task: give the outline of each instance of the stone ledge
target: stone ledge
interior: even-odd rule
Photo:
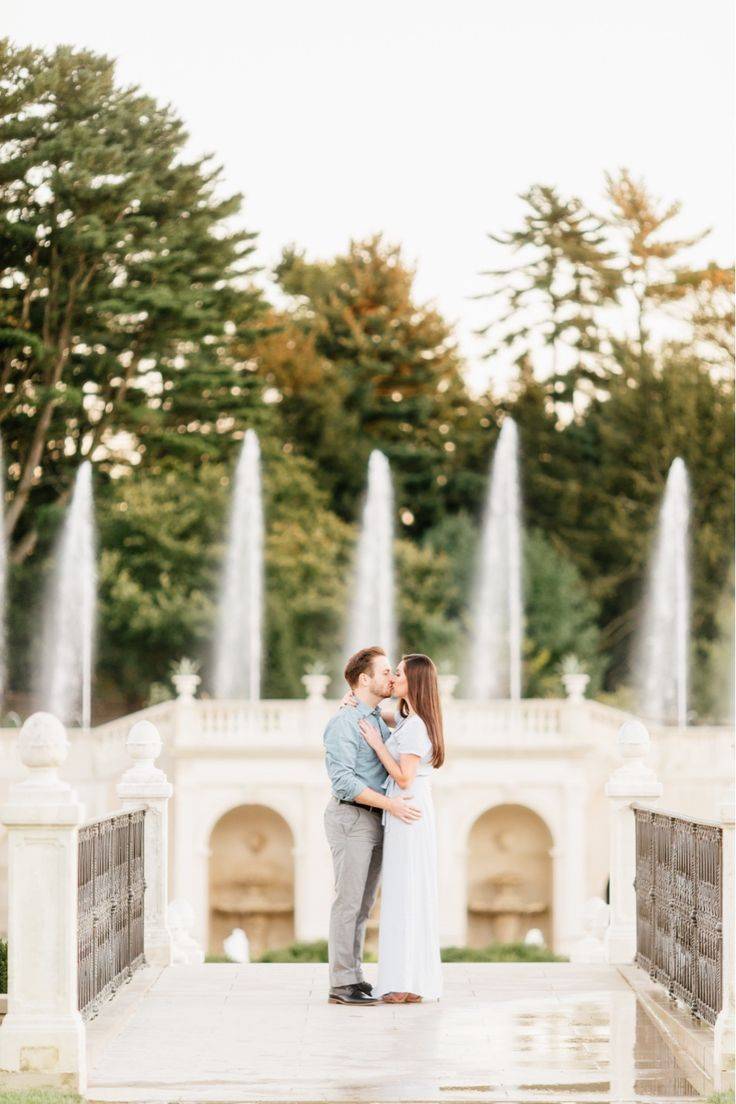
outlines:
[[[713,1092],[714,1031],[711,1025],[693,1017],[690,1011],[669,996],[661,984],[652,981],[644,970],[634,965],[619,965],[617,969],[636,994],[642,1006],[668,1043],[687,1077],[702,1096]]]

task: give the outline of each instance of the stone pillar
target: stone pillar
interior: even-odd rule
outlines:
[[[151,721],[144,720],[132,725],[127,738],[127,749],[135,764],[123,774],[116,790],[124,811],[142,807],[146,809],[144,844],[144,875],[146,884],[144,902],[144,951],[147,964],[168,966],[172,960],[172,939],[167,924],[168,870],[168,802],[173,789],[164,772],[155,766],[155,759],[161,754],[162,742],[158,731]]]
[[[662,787],[653,770],[644,764],[650,745],[649,733],[641,721],[633,719],[621,725],[617,737],[617,749],[626,762],[611,775],[605,787],[605,792],[612,804],[610,847],[610,899],[611,917],[605,940],[606,960],[610,963],[627,964],[632,962],[636,949],[636,898],[634,884],[636,865],[635,840],[635,819],[631,804],[640,801],[651,803],[662,795]]]
[[[734,1089],[736,1039],[735,1034],[735,978],[734,943],[736,939],[735,913],[736,909],[736,855],[734,849],[734,829],[735,807],[733,801],[720,806],[720,816],[722,827],[722,900],[723,904],[722,931],[722,986],[722,1008],[716,1020],[714,1032],[714,1088],[720,1091]]]
[[[559,828],[559,842],[552,848],[554,899],[553,932],[555,953],[572,956],[577,943],[582,937],[582,921],[585,898],[585,881],[587,866],[587,838],[585,818],[585,802],[586,790],[584,781],[570,770],[571,777],[562,784],[562,811]]]
[[[64,1087],[84,1094],[86,1088],[85,1027],[78,1010],[77,961],[78,828],[85,814],[72,788],[58,777],[57,769],[66,758],[69,744],[63,724],[49,713],[35,713],[24,723],[19,736],[20,758],[30,772],[23,781],[12,786],[0,817],[8,832],[8,1012],[0,1030],[0,1069],[14,1072],[8,1083],[14,1087]]]

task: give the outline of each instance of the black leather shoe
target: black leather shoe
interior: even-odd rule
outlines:
[[[355,984],[355,987],[364,993],[369,996],[373,996],[373,988],[371,984],[367,981],[363,981]]]
[[[328,999],[329,1003],[359,1006],[362,1005],[374,1005],[380,1003],[377,998],[367,994],[357,984],[337,990],[331,990]]]

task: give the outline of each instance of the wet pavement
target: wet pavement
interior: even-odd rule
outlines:
[[[249,965],[213,964],[142,970],[88,1027],[90,1072],[87,1096],[92,1101],[170,1102],[343,1101],[366,1102],[477,1101],[631,1104],[636,1101],[663,1104],[701,1099],[626,982],[613,967],[567,964],[457,964],[444,965],[445,992],[439,1004],[383,1005],[356,1009],[327,1004],[327,969],[321,965]]]

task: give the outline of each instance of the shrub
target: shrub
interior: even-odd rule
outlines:
[[[328,947],[326,939],[313,942],[297,942],[283,948],[268,950],[257,961],[268,963],[302,963],[311,962],[324,963],[328,962]]]
[[[484,948],[476,949],[465,947],[446,947],[442,949],[441,954],[443,962],[558,962],[569,961],[565,956],[556,955],[547,948],[518,943],[493,943]],[[288,963],[311,962],[324,963],[328,962],[328,944],[324,939],[310,943],[298,942],[284,948],[268,950],[256,961],[264,963]],[[206,961],[229,961],[219,956],[208,956]],[[375,961],[375,957],[367,952],[363,961]]]
[[[442,962],[564,962],[569,960],[566,956],[556,955],[547,948],[518,942],[519,943],[491,943],[487,947],[478,949],[466,947],[447,947],[441,949]]]

